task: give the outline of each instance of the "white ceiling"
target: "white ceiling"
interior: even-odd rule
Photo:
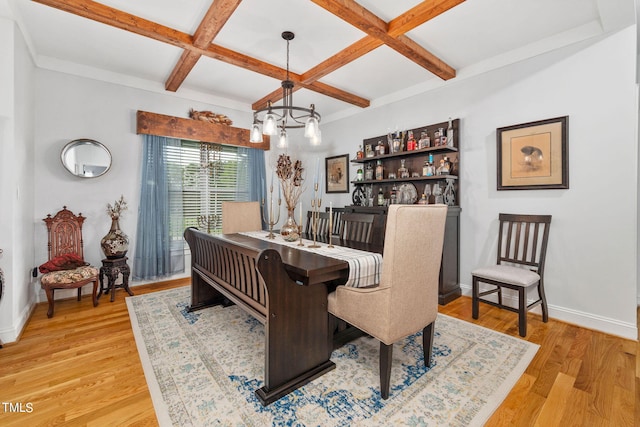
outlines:
[[[454,68],[458,76],[452,81],[625,27],[635,23],[634,0],[467,0],[461,4],[409,32],[407,36]],[[24,32],[37,66],[152,90],[164,91],[164,85],[183,51],[179,48],[27,0],[0,0],[0,14],[10,14]],[[280,36],[282,31],[291,30],[297,35],[291,43],[290,70],[300,75],[366,35],[366,34],[308,0],[243,0],[213,42],[218,45],[250,56],[280,67],[286,68],[286,43]],[[385,45],[321,78],[322,82],[370,100],[373,106],[439,87],[447,83]],[[176,93],[181,96],[250,111],[251,104],[280,87],[278,80],[202,56]],[[213,0],[100,0],[103,4],[189,34],[193,34]],[[360,108],[318,93],[301,89],[294,94],[294,104],[304,106],[313,103],[326,121],[350,114]],[[359,4],[387,22],[421,2],[416,0],[357,0]]]

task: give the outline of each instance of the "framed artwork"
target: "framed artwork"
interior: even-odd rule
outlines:
[[[497,190],[565,189],[569,189],[568,152],[568,116],[554,118],[510,126],[497,129]]]
[[[330,157],[325,158],[326,193],[349,193],[349,155],[347,154]]]

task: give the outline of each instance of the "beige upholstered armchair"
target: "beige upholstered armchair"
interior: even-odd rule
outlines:
[[[241,202],[235,201],[226,201],[222,203],[222,233],[233,233],[249,231],[258,231],[262,229],[261,215],[260,208],[260,203],[256,201]]]
[[[328,311],[337,318],[341,319],[380,340],[380,382],[381,396],[388,399],[393,343],[419,331],[423,330],[423,349],[426,367],[431,365],[432,346],[438,302],[438,285],[447,210],[446,205],[391,205],[388,212],[385,236],[382,272],[379,286],[370,288],[359,288],[340,286],[328,296]]]

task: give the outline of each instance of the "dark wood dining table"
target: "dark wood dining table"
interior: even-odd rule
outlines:
[[[257,390],[256,394],[263,404],[268,404],[336,367],[329,359],[337,342],[345,342],[353,338],[345,333],[334,342],[334,336],[329,330],[329,315],[327,309],[327,295],[337,286],[346,282],[349,276],[349,265],[347,261],[277,243],[278,235],[273,241],[256,238],[239,233],[219,235],[209,236],[250,250],[257,254],[266,249],[273,249],[279,253],[286,273],[291,280],[309,290],[295,298],[274,302],[273,307],[278,307],[277,313],[269,309],[266,333],[268,346],[267,351],[265,387]],[[382,252],[380,246],[356,242],[343,241],[334,236],[331,239],[332,244],[372,252]],[[196,290],[192,289],[192,309],[199,309],[210,305],[210,293],[200,287]],[[283,385],[281,380],[276,381],[277,387],[269,386],[270,378],[287,378]],[[317,236],[317,242],[322,245],[328,245],[329,238]],[[301,342],[306,342],[304,351],[297,351],[295,355],[290,349],[300,347]],[[295,365],[298,374],[286,373]]]

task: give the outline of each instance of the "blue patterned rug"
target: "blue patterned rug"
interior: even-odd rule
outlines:
[[[482,425],[499,405],[523,373],[538,349],[537,345],[440,314],[436,322],[433,366],[427,370],[424,365],[420,333],[394,345],[390,395],[388,400],[382,400],[379,391],[378,361],[379,341],[365,336],[333,352],[331,359],[337,368],[265,408],[254,395],[254,390],[262,386],[264,359],[264,326],[237,307],[214,307],[191,313],[186,312],[190,299],[190,289],[185,287],[126,298],[135,337],[159,423],[164,426],[391,426],[459,426]]]

